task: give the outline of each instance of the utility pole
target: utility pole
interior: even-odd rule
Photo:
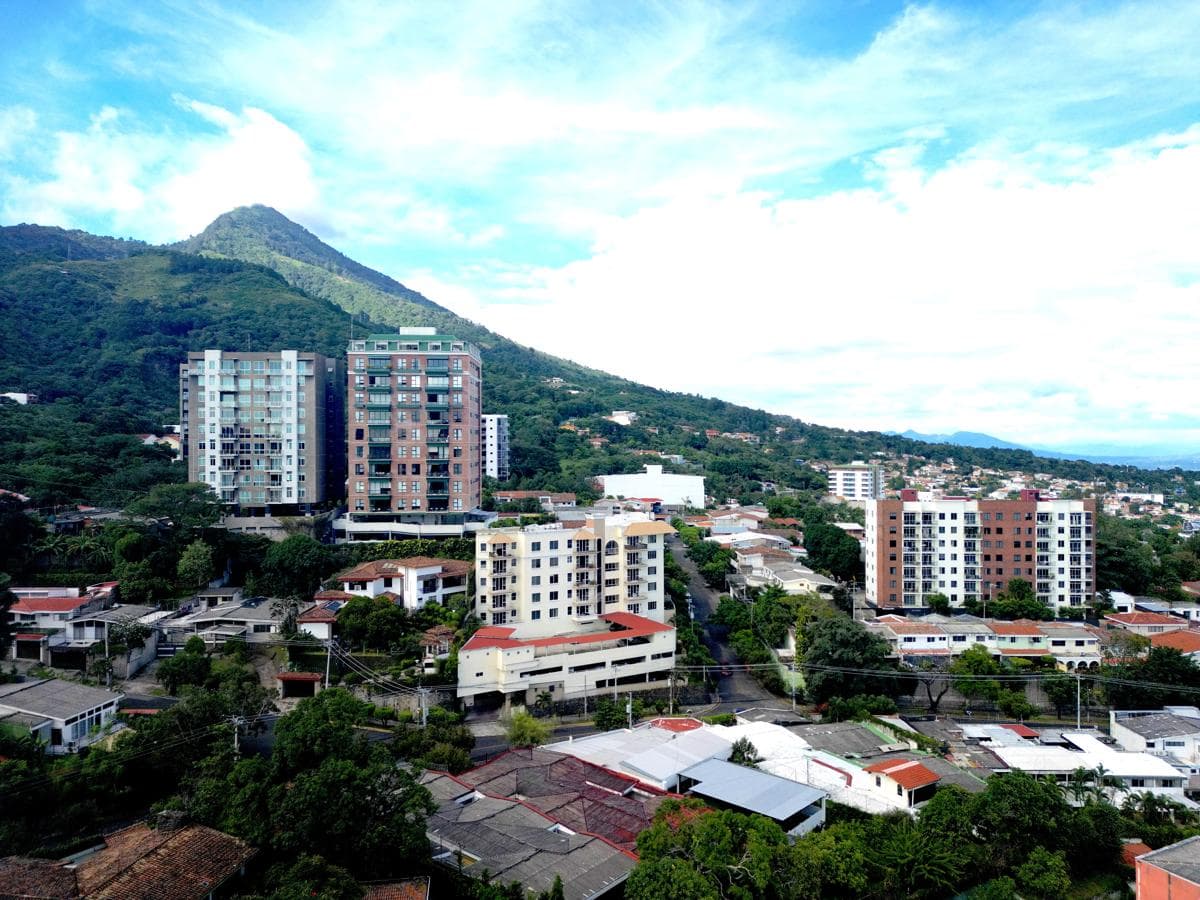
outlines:
[[[791,664],[791,699],[792,711],[796,712],[796,666],[794,658]]]
[[[1079,699],[1082,693],[1080,687],[1082,680],[1079,676],[1079,672],[1075,672],[1075,731],[1079,731],[1082,726],[1079,714]]]
[[[419,688],[418,698],[422,727],[425,727],[427,723],[427,710],[428,704],[426,695],[429,690],[426,688]]]
[[[327,689],[330,687],[330,672],[331,664],[332,642],[332,637],[326,640],[327,657],[324,684],[324,688]]]
[[[669,672],[669,716],[674,714],[673,694],[674,676],[674,669],[672,668]]]
[[[235,755],[240,754],[240,746],[239,742],[240,732],[240,728],[246,721],[244,717],[240,716],[231,716],[230,721],[233,726],[233,748]]]
[[[629,725],[629,729],[633,730],[632,703],[632,694],[630,691],[627,695],[627,700],[626,709]]]
[[[111,689],[112,683],[112,666],[109,647],[109,631],[110,623],[105,620],[104,627],[105,653],[106,664],[106,686]]]

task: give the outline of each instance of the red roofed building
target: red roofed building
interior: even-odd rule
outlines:
[[[900,758],[890,758],[870,764],[862,770],[865,776],[855,777],[855,783],[892,804],[908,809],[932,797],[940,777],[916,759]]]
[[[1149,637],[1152,647],[1168,647],[1177,650],[1186,655],[1200,656],[1200,634],[1192,630],[1175,630],[1171,631],[1153,634]]]
[[[375,597],[389,592],[400,598],[406,609],[419,609],[431,603],[444,604],[448,598],[466,593],[468,576],[473,565],[466,561],[425,557],[412,557],[398,560],[388,559],[365,562],[337,576],[345,592],[356,596]]]
[[[1109,628],[1118,628],[1148,637],[1155,635],[1188,628],[1188,620],[1178,617],[1160,613],[1139,611],[1126,613],[1115,613],[1105,616],[1104,621]]]

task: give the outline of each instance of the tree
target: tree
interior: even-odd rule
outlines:
[[[319,897],[323,900],[356,900],[364,896],[364,890],[347,870],[329,863],[321,856],[302,854],[292,864],[278,863],[268,871],[267,880],[273,900],[306,900],[313,897]]]
[[[191,589],[202,587],[210,582],[216,575],[216,564],[213,548],[202,539],[197,539],[186,547],[177,564],[177,572],[182,584]]]
[[[366,721],[369,705],[360,701],[344,690],[334,688],[320,692],[315,697],[303,699],[292,712],[279,720],[276,726],[272,763],[287,773],[313,768],[327,757],[361,760],[365,756],[365,739],[354,730]]]
[[[954,687],[966,700],[995,700],[1001,691],[1000,682],[990,677],[1000,674],[1000,668],[988,650],[981,645],[976,644],[969,648],[951,663],[949,670],[954,679]]]
[[[950,690],[951,684],[950,676],[944,664],[927,659],[923,659],[915,668],[914,672],[917,683],[923,687],[926,693],[929,712],[936,715],[941,701],[945,694]]]
[[[549,739],[552,731],[551,723],[535,718],[524,706],[513,710],[506,723],[506,735],[509,744],[514,747],[531,747],[546,743]]]
[[[561,875],[556,874],[554,881],[550,889],[539,893],[538,900],[565,900],[564,887]]]
[[[1048,676],[1042,680],[1041,685],[1048,699],[1055,705],[1057,717],[1063,718],[1064,710],[1075,707],[1077,686],[1076,679],[1060,673],[1056,673]]]
[[[904,692],[904,681],[889,658],[890,648],[885,641],[871,634],[858,622],[842,617],[817,620],[808,629],[804,661],[808,694],[817,703],[823,702],[834,696],[850,697],[861,694],[880,694],[894,697]],[[880,674],[836,671],[836,669],[875,670]]]
[[[951,601],[948,596],[939,592],[936,592],[925,596],[926,604],[932,613],[941,614],[946,614],[950,612],[951,608]]]
[[[271,546],[264,556],[262,567],[262,587],[273,596],[310,598],[319,587],[322,579],[330,567],[330,555],[328,549],[307,535],[294,534]]]
[[[279,620],[281,633],[286,637],[290,637],[296,634],[297,628],[297,620],[302,601],[300,597],[293,595],[272,598],[269,607],[272,617]]]
[[[627,724],[627,715],[618,703],[609,699],[602,699],[597,702],[593,719],[596,728],[602,731],[608,731],[625,728]]]
[[[1047,784],[1023,772],[993,775],[988,781],[986,790],[976,797],[973,807],[976,838],[988,849],[987,862],[997,874],[1009,871],[1037,847],[1058,848],[1072,812],[1056,785]]]
[[[823,524],[809,525],[806,519],[804,542],[810,563],[816,568],[830,573],[834,577],[842,581],[863,581],[864,569],[861,559],[861,548],[859,542],[838,526]]]
[[[1017,881],[1021,888],[1033,897],[1050,899],[1063,897],[1071,887],[1070,872],[1063,854],[1049,851],[1043,847],[1036,847],[1031,851],[1026,862],[1017,869]]]
[[[1002,690],[996,695],[996,700],[1001,712],[1005,715],[1022,721],[1037,714],[1037,708],[1029,702],[1023,689],[1021,690]]]
[[[130,515],[168,521],[178,534],[188,535],[199,529],[211,526],[220,519],[222,512],[220,501],[208,485],[201,483],[158,484],[146,496],[134,501],[125,509]]]
[[[1106,683],[1105,689],[1110,705],[1119,709],[1154,709],[1173,704],[1189,704],[1195,702],[1194,691],[1200,687],[1200,667],[1188,656],[1173,648],[1165,647],[1153,647],[1144,659],[1136,660],[1114,667],[1113,680]]]
[[[188,685],[197,686],[204,685],[208,680],[211,670],[211,661],[204,649],[203,641],[193,637],[182,651],[161,661],[156,672],[156,677],[171,696],[175,696],[181,687]],[[193,640],[198,641],[200,645],[197,651]]]
[[[737,765],[755,768],[761,760],[756,747],[748,738],[742,737],[733,742],[728,761]]]

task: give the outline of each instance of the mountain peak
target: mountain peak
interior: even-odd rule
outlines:
[[[272,207],[257,204],[236,208],[217,217],[199,234],[172,246],[181,252],[228,257],[261,264],[276,269],[293,285],[320,296],[327,292],[313,289],[314,270],[321,270],[335,278],[361,281],[392,297],[433,310],[446,311],[441,307],[392,278],[356,262],[322,241],[319,237]]]

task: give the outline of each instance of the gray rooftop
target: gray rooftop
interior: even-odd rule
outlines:
[[[121,694],[60,679],[51,679],[0,685],[0,707],[8,707],[29,713],[64,720],[120,699]]]
[[[1200,836],[1195,836],[1144,855],[1140,858],[1172,874],[1185,879],[1195,884],[1200,884]]]
[[[109,609],[81,615],[72,621],[80,623],[88,621],[100,621],[119,622],[139,619],[156,611],[154,607],[138,605],[118,605]]]
[[[439,809],[429,818],[426,829],[434,851],[457,849],[479,860],[465,870],[472,874],[487,871],[499,882],[517,881],[534,891],[550,890],[556,875],[561,876],[567,900],[584,900],[601,895],[625,880],[635,864],[635,858],[591,834],[566,831],[552,819],[516,801],[486,796],[446,775],[426,771],[419,779],[432,794]],[[458,802],[467,796],[475,797],[467,802]]]
[[[224,603],[207,610],[192,613],[177,621],[195,624],[219,620],[269,622],[279,621],[279,617],[272,614],[270,600],[254,601],[245,601]]]
[[[1164,713],[1156,713],[1148,715],[1139,715],[1117,718],[1116,723],[1147,739],[1155,739],[1196,734],[1200,734],[1200,720]]]
[[[854,722],[842,722],[838,723],[825,723],[797,726],[789,729],[801,737],[816,749],[825,751],[838,756],[847,757],[875,756],[884,751],[884,747],[890,747],[889,742],[860,723]]]
[[[819,802],[827,796],[825,791],[753,768],[711,758],[681,772],[682,777],[699,782],[689,789],[692,793],[780,821],[785,821],[812,804]]]

